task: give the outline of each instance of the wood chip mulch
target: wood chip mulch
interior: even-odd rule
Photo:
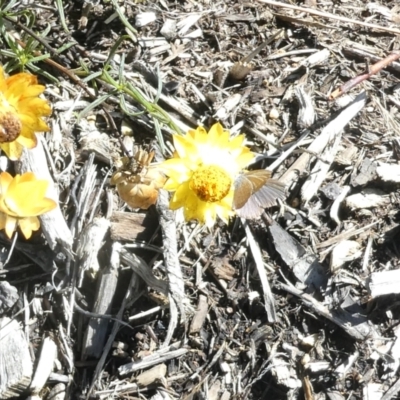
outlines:
[[[61,211],[56,220],[42,221],[42,229],[28,242],[19,237],[15,244],[1,235],[0,294],[0,398],[61,399],[208,399],[388,400],[400,398],[400,213],[400,9],[397,1],[305,2],[249,1],[88,1],[60,2],[28,0],[13,6],[36,16],[30,28],[37,35],[49,28],[45,41],[55,51],[67,43],[74,43],[51,57],[70,74],[40,60],[34,65],[58,79],[58,83],[40,75],[54,112],[49,120],[52,130],[22,165],[49,169],[59,191]],[[168,210],[168,194],[161,191],[158,203],[146,211],[127,208],[109,181],[126,149],[136,145],[155,152],[155,160],[171,153],[171,127],[127,96],[123,105],[114,89],[99,80],[83,84],[82,64],[90,74],[103,71],[106,61],[111,71],[123,67],[123,77],[149,101],[156,101],[181,131],[220,122],[233,133],[243,132],[252,151],[258,154],[255,168],[267,168],[287,186],[288,198],[255,220],[232,219],[229,226],[220,221],[211,229],[189,222]],[[21,27],[8,21],[6,27],[13,36]],[[86,107],[106,95],[105,102],[91,109]],[[66,27],[61,24],[59,5],[64,9]],[[7,52],[1,52],[1,63],[8,63]],[[118,10],[134,29],[125,27]],[[38,45],[43,54],[49,50]]]

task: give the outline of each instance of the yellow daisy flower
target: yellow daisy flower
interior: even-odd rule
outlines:
[[[0,147],[12,161],[20,158],[24,146],[29,149],[35,147],[37,143],[35,132],[49,131],[50,129],[41,117],[50,115],[51,109],[47,101],[37,97],[46,90],[44,86],[38,84],[37,77],[27,73],[19,73],[6,78],[2,67],[0,65]]]
[[[200,223],[204,223],[208,226],[212,226],[215,222],[217,216],[227,223],[230,216],[234,215],[232,208],[235,178],[254,157],[249,148],[243,145],[245,135],[239,135],[234,138],[230,138],[230,132],[224,129],[221,124],[215,123],[208,132],[200,126],[195,130],[190,130],[185,136],[173,135],[173,140],[176,152],[172,158],[163,162],[160,166],[169,178],[164,187],[167,190],[175,192],[170,200],[170,209],[175,210],[183,207],[185,220],[197,219]]]
[[[30,172],[25,173],[21,175],[17,174],[14,178],[7,172],[0,173],[0,229],[5,229],[6,234],[10,239],[18,225],[26,239],[30,239],[32,232],[40,229],[40,223],[37,216],[45,213],[55,208],[58,204],[53,200],[45,197],[49,182],[46,180],[37,180],[34,174]]]

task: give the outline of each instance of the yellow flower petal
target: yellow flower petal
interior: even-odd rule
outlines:
[[[8,172],[2,172],[0,175],[0,195],[6,193],[11,182],[12,182],[13,178]]]
[[[33,173],[29,172],[21,175],[17,175],[13,178],[10,174],[4,172],[0,174],[0,229],[5,229],[7,237],[11,237],[18,224],[24,236],[29,239],[33,231],[39,229],[40,225],[39,220],[37,216],[41,215],[57,207],[57,203],[53,200],[45,197],[49,182],[45,180],[38,180]]]
[[[33,231],[37,231],[40,227],[40,222],[38,218],[36,217],[28,217],[30,218],[26,218],[19,220],[19,226],[25,238],[28,239],[31,237]]]
[[[0,147],[3,152],[7,155],[10,160],[17,160],[21,157],[23,149],[23,145],[22,147],[18,142],[14,141],[15,142],[7,143],[0,143]]]
[[[13,234],[17,227],[18,220],[15,218],[8,215],[7,215],[5,223],[5,232],[8,238],[11,238]]]

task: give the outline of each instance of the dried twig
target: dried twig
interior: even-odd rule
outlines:
[[[268,321],[271,323],[277,320],[275,308],[275,303],[268,280],[261,253],[258,243],[255,239],[246,221],[242,217],[242,222],[245,228],[247,238],[249,242],[250,248],[255,262],[262,286],[266,313],[267,311]]]
[[[370,78],[371,76],[376,74],[386,67],[394,61],[400,58],[400,52],[393,52],[388,56],[369,67],[369,71],[361,75],[356,76],[345,83],[329,95],[329,99],[333,100],[342,95],[348,92],[348,91],[362,82]]]
[[[303,302],[306,305],[316,313],[321,316],[331,321],[343,329],[346,333],[352,337],[357,340],[364,340],[370,335],[370,331],[366,329],[364,333],[360,325],[352,326],[349,320],[345,318],[344,314],[337,313],[336,310],[331,311],[325,306],[310,295],[305,293],[291,285],[280,283],[279,282],[278,286],[289,293],[294,295],[300,298]]]
[[[382,31],[393,33],[399,35],[400,31],[397,29],[385,27],[377,25],[355,20],[348,18],[320,11],[313,9],[296,6],[290,4],[282,3],[270,0],[256,0],[262,3],[277,7],[286,8],[302,12],[305,12],[311,15],[319,16],[325,18],[341,21],[375,29]]]

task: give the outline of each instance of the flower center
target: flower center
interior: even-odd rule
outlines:
[[[209,165],[207,166],[203,166],[197,169],[193,174],[190,183],[190,189],[194,191],[198,198],[203,201],[212,203],[219,201],[225,197],[229,193],[232,183],[231,179],[225,171],[225,170],[218,166],[214,165]]]
[[[16,114],[11,111],[7,111],[3,112],[0,112],[0,143],[13,142],[20,134],[22,129],[22,125],[21,121]]]

